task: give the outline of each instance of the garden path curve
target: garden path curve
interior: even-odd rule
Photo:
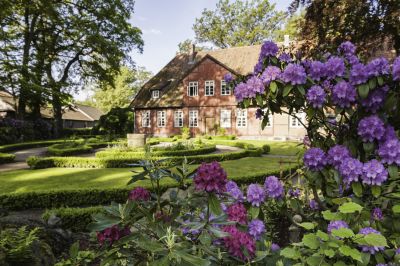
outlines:
[[[47,150],[47,147],[38,147],[40,148],[35,148],[20,150],[12,153],[16,155],[15,162],[11,163],[3,164],[0,165],[0,172],[15,170],[28,169],[29,167],[26,162],[27,158],[31,156],[44,156]]]

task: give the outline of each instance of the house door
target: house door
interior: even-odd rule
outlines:
[[[215,133],[215,118],[213,117],[207,117],[205,118],[205,122],[206,126],[205,124],[206,133],[207,135],[211,135]]]

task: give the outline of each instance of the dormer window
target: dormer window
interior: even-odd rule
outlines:
[[[155,99],[159,98],[160,91],[158,90],[153,90],[152,93],[152,98]]]

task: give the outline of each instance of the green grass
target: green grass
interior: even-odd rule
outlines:
[[[16,192],[50,191],[81,189],[91,189],[124,188],[129,180],[132,168],[87,169],[81,168],[50,168],[38,170],[20,170],[4,172],[0,174],[0,194]],[[275,170],[279,171],[280,167],[289,166],[285,163],[281,164],[282,159],[277,158],[255,157],[250,158],[244,158],[237,160],[221,162],[229,177],[233,178],[245,175],[261,173]],[[149,181],[145,180],[137,183],[134,185],[140,185]],[[171,180],[163,180],[163,182],[174,182]],[[290,160],[282,160],[287,163]],[[289,165],[295,165],[294,162]]]

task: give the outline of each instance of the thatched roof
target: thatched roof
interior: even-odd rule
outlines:
[[[191,54],[178,54],[159,72],[145,84],[138,93],[130,106],[135,108],[168,107],[181,107],[183,103],[182,85],[181,81],[187,74],[204,60],[208,58],[223,66],[234,74],[247,75],[253,71],[254,66],[257,62],[261,47],[261,45],[256,45],[252,46],[234,47],[232,48],[197,52],[193,61]],[[160,90],[160,98],[156,99],[151,98],[151,91],[156,89]]]

